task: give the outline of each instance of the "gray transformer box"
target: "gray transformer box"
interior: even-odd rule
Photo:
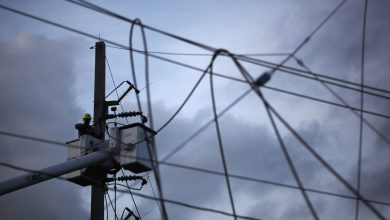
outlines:
[[[123,168],[130,171],[134,173],[139,173],[146,172],[151,170],[151,163],[149,155],[148,145],[152,151],[154,146],[153,137],[156,133],[156,132],[145,126],[139,123],[128,125],[117,128],[118,127],[110,128],[110,132],[109,149],[115,155],[114,158]]]
[[[97,149],[98,144],[102,143],[102,140],[96,138],[89,135],[83,135],[78,139],[71,141],[67,142],[68,148],[68,156],[67,161],[71,160],[87,154]],[[82,186],[87,186],[92,184],[91,180],[96,174],[93,173],[93,171],[86,168],[85,168],[67,174],[66,177],[69,181],[73,182]]]

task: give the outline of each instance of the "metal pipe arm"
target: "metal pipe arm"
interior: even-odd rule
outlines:
[[[0,195],[8,194],[9,193],[32,185],[60,176],[74,171],[94,165],[101,163],[111,158],[110,152],[101,150],[102,151],[97,151],[78,158],[73,159],[63,163],[59,164],[37,171],[33,173],[29,173],[0,183]]]

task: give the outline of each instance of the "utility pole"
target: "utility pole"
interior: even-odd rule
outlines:
[[[144,158],[148,158],[145,152],[144,144],[138,144],[146,140],[138,135],[126,140],[122,138],[122,134],[134,133],[135,134],[144,134],[146,138],[157,133],[139,123],[123,126],[119,128],[112,128],[116,138],[109,141],[105,141],[106,118],[142,116],[142,120],[147,117],[142,115],[142,112],[125,112],[118,114],[108,115],[108,107],[114,105],[119,105],[120,100],[133,88],[138,94],[140,92],[129,82],[129,89],[116,101],[105,101],[105,42],[96,42],[95,51],[95,72],[94,95],[94,120],[93,129],[98,136],[97,138],[87,135],[83,136],[78,139],[68,142],[68,160],[65,162],[20,176],[0,183],[0,196],[59,176],[64,174],[68,174],[68,180],[82,186],[91,185],[91,220],[104,220],[104,199],[106,188],[105,183],[107,175],[107,170],[115,168],[121,167],[135,173],[150,171],[151,169],[148,164],[143,163]],[[126,147],[122,149],[122,145],[135,145],[131,153]]]
[[[99,137],[103,142],[105,137],[104,133],[105,127],[105,117],[107,114],[107,108],[105,104],[105,43],[101,41],[95,43],[95,72],[94,95],[94,128],[96,133],[99,134]],[[106,173],[100,170],[96,166],[96,176],[101,184],[93,184],[91,187],[91,220],[104,220],[104,201],[105,187],[104,182],[106,177]]]

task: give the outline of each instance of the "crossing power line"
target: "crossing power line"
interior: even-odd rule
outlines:
[[[378,92],[388,93],[388,91],[372,88],[364,85],[364,59],[363,57],[362,78],[362,82],[359,84],[348,82],[337,79],[332,79],[314,73],[310,71],[294,70],[294,68],[284,66],[285,62],[295,56],[296,52],[306,44],[310,39],[341,7],[347,0],[343,0],[331,13],[298,47],[298,48],[288,55],[286,59],[279,64],[269,64],[260,60],[241,55],[237,55],[231,54],[237,63],[238,60],[255,64],[266,67],[271,68],[269,73],[273,74],[277,70],[284,72],[289,72],[297,76],[301,76],[319,81],[325,83],[336,85],[353,90],[360,90],[362,98],[364,94],[368,94],[387,99],[390,99],[388,96],[372,92],[365,91],[365,88]],[[260,91],[254,89],[263,102],[271,120],[273,122],[272,114],[274,114],[309,151],[319,161],[337,178],[349,189],[355,194],[357,201],[361,201],[375,214],[380,218],[384,218],[379,211],[378,211],[360,194],[359,189],[357,191],[325,162],[299,135],[281,116],[269,103],[264,97]],[[128,21],[135,25],[139,25],[142,27],[188,43],[192,44],[209,51],[217,52],[219,51],[209,46],[188,40],[176,35],[171,34],[143,24],[137,20],[130,20],[107,10],[101,8],[86,1],[69,1],[71,2],[114,17]],[[3,6],[0,6],[1,8],[59,27],[90,37],[96,37],[83,32],[79,31],[38,17]],[[212,78],[213,74],[211,70],[210,74],[211,86],[214,114],[214,121],[216,125],[221,153],[223,155],[221,136],[218,127],[218,116],[215,106],[215,100],[213,92],[213,87]],[[198,83],[190,93],[188,97],[179,108],[167,123],[162,126],[158,131],[162,129],[172,121],[180,111],[195,90]],[[249,85],[253,88],[254,80],[246,70],[243,75]],[[151,97],[149,89],[148,88],[147,94],[148,108],[149,114],[152,114]],[[157,154],[155,149],[152,156],[152,163],[161,164],[157,160]],[[239,217],[235,212],[234,208],[234,204],[230,191],[230,197],[232,205],[233,214],[227,214],[234,217]],[[313,217],[318,218],[309,200],[306,199],[308,205],[311,210]],[[229,183],[229,174],[227,174],[226,163],[223,158],[224,168],[224,175]],[[179,63],[175,61],[164,58],[160,58],[163,60],[180,65],[190,67],[189,65]],[[158,56],[148,54],[144,49],[146,67],[147,69],[147,59],[149,56],[157,58]],[[300,189],[303,194],[305,194],[306,190],[299,182],[299,178],[296,178]],[[361,127],[363,122],[363,105],[362,103],[360,109],[361,115]],[[345,102],[344,105],[336,104],[335,105],[355,110],[347,104]],[[9,134],[7,135],[22,138],[26,138],[26,136],[7,133]],[[43,141],[43,139],[28,137],[32,140],[37,141]],[[371,114],[383,117],[389,117],[387,116],[372,112]],[[162,194],[160,191],[161,196],[160,201],[170,201],[163,198]],[[47,143],[59,145],[54,141],[48,141]],[[206,70],[198,82],[200,82],[207,72]],[[309,73],[315,76],[304,76],[305,73]],[[234,77],[223,76],[234,81]],[[151,127],[153,127],[153,118],[151,115]],[[146,70],[147,83],[149,75]],[[276,126],[274,126],[276,133],[278,133]],[[357,202],[357,211],[358,213],[359,206]],[[360,86],[360,88],[355,88],[352,86]],[[342,83],[349,84],[345,87]],[[243,73],[244,68],[241,68],[241,72]],[[329,104],[332,102],[322,101]],[[155,176],[158,182],[159,177]],[[144,41],[145,47],[146,49],[146,41]],[[136,76],[132,78],[136,81]],[[362,136],[362,131],[360,134],[360,139]],[[359,154],[359,159],[360,161],[361,154]],[[159,173],[158,168],[155,172]],[[316,100],[316,98],[311,98],[312,100]],[[360,145],[360,153],[361,151],[361,143]],[[157,187],[161,187],[159,183]],[[129,49],[129,51],[135,51],[130,49]],[[114,41],[114,45],[117,45]],[[337,83],[331,81],[337,81]],[[109,197],[111,205],[111,199]],[[281,140],[280,143],[283,145]],[[360,177],[358,179],[360,182]]]

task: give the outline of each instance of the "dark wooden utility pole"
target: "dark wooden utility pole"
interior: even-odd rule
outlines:
[[[104,141],[105,118],[104,118],[107,114],[107,108],[105,105],[105,42],[96,42],[95,49],[95,73],[94,96],[94,128],[96,133],[99,134],[99,138]],[[101,180],[102,184],[93,184],[91,188],[91,220],[104,220],[104,197],[105,191],[104,180],[106,176],[105,172],[98,169],[99,168],[94,168],[96,173],[96,177]]]

